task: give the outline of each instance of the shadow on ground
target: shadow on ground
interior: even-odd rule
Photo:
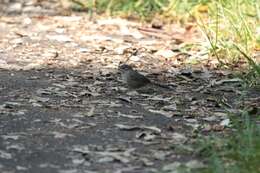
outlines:
[[[232,91],[228,90],[224,91],[221,87],[210,87],[202,92],[198,90],[202,86],[207,87],[208,83],[198,78],[192,83],[187,82],[180,76],[168,80],[174,80],[177,85],[176,90],[159,92],[155,90],[151,93],[139,93],[127,90],[118,79],[119,75],[115,73],[96,76],[90,75],[80,68],[76,70],[44,69],[40,70],[16,71],[0,70],[0,79],[0,168],[2,172],[87,172],[153,172],[162,171],[166,165],[176,161],[183,162],[199,159],[193,154],[197,149],[188,150],[196,139],[198,133],[212,131],[219,133],[226,133],[224,125],[220,125],[221,121],[227,119],[221,99],[225,98],[226,106],[234,107],[235,103],[231,100],[240,95],[237,90]],[[240,85],[236,82],[234,88],[238,89]],[[199,92],[191,92],[196,89]],[[179,149],[181,145],[185,149]]]

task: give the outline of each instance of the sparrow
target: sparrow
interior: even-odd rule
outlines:
[[[148,85],[155,85],[160,87],[169,89],[169,87],[158,83],[153,82],[146,77],[135,70],[130,66],[126,64],[124,64],[119,66],[119,71],[121,72],[121,76],[123,81],[128,87],[128,88],[133,89],[138,89]]]

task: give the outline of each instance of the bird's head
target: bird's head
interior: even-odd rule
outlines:
[[[126,71],[133,70],[132,67],[126,64],[123,64],[119,66],[119,70],[122,71]]]

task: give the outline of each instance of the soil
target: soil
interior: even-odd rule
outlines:
[[[185,66],[183,62],[192,57],[181,53],[176,54],[168,47],[174,43],[179,46],[173,38],[163,32],[154,34],[144,33],[142,39],[136,33],[139,27],[151,27],[146,25],[119,19],[97,19],[93,22],[84,14],[66,16],[31,13],[25,13],[23,5],[18,16],[5,11],[0,20],[0,48],[0,172],[5,173],[19,172],[86,173],[103,172],[110,173],[138,173],[165,172],[176,169],[181,165],[190,169],[205,167],[205,159],[197,155],[199,148],[196,144],[199,138],[211,135],[226,136],[233,130],[230,115],[239,116],[244,107],[250,108],[252,114],[257,115],[259,111],[259,103],[260,93],[257,88],[245,89],[243,81],[231,72],[214,68],[214,59],[210,65],[204,62],[197,66]],[[129,90],[122,82],[116,66],[122,62],[131,64],[139,71],[147,75],[149,79],[168,85],[172,89],[158,88],[144,88],[137,91]],[[188,34],[184,32],[177,36],[185,43]],[[124,36],[124,27],[128,27],[128,34]],[[32,3],[26,7],[39,8]],[[192,35],[197,39],[197,31]],[[160,51],[165,54],[155,54]]]

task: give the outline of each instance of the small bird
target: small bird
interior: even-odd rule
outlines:
[[[138,89],[148,85],[155,85],[160,87],[169,89],[169,87],[167,86],[152,82],[148,78],[136,71],[130,66],[126,64],[124,64],[119,66],[119,71],[121,72],[121,76],[124,83],[126,83],[129,88],[132,89]]]

